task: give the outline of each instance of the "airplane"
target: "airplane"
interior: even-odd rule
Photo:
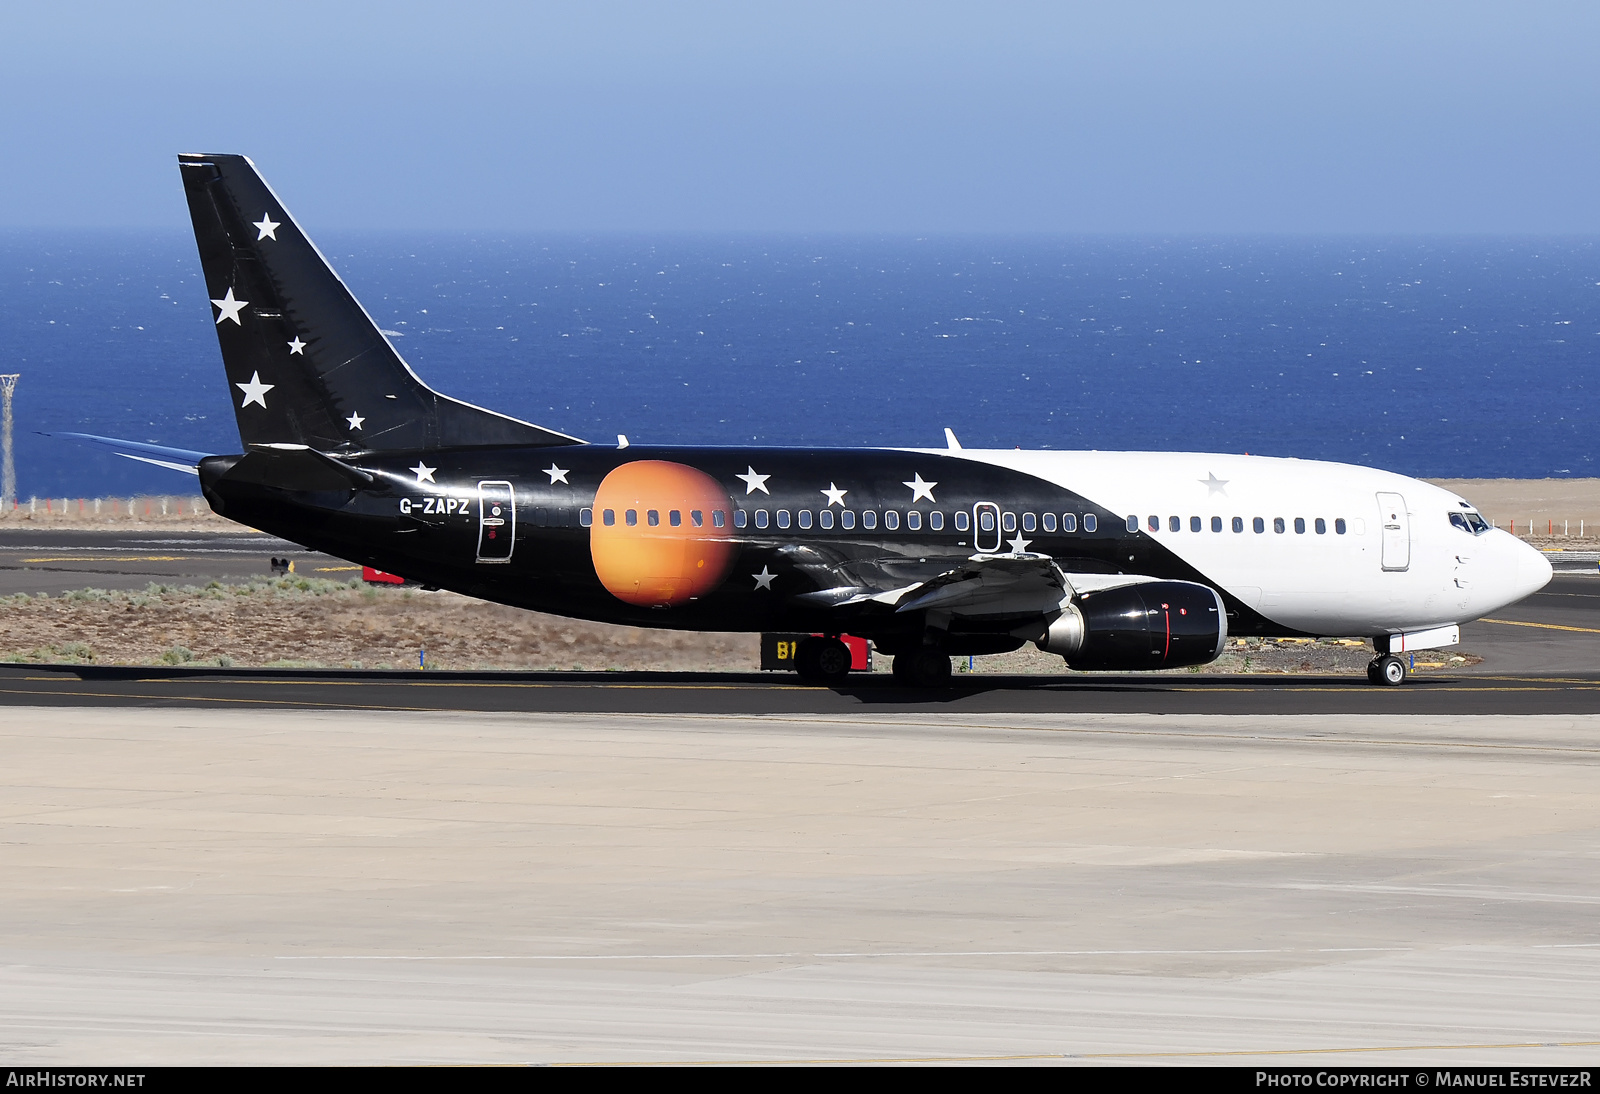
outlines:
[[[184,153],[179,162],[243,452],[207,453],[80,434],[58,434],[194,475],[217,514],[321,552],[426,585],[541,612],[648,628],[806,633],[794,660],[802,679],[837,686],[852,667],[843,635],[867,637],[907,687],[947,686],[953,656],[1009,652],[1031,642],[1076,670],[1159,670],[1201,665],[1218,658],[1230,636],[1354,637],[1373,641],[1370,683],[1397,686],[1409,675],[1403,653],[1457,644],[1460,625],[1531,594],[1552,578],[1544,555],[1486,521],[1469,501],[1436,486],[1379,469],[1320,461],[1209,453],[965,449],[948,428],[944,448],[701,447],[592,443],[457,400],[432,390],[410,368],[245,156]]]

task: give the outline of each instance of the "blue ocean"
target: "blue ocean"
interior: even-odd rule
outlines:
[[[1351,461],[1433,478],[1600,476],[1596,431],[1600,399],[1600,242],[1592,239],[686,236],[422,236],[387,234],[320,236],[323,251],[423,379],[443,392],[591,440],[672,443],[941,446],[946,425],[969,447],[1211,450]],[[0,236],[0,371],[21,373],[15,402],[20,497],[190,491],[193,479],[36,435],[40,431],[80,431],[225,453],[239,445],[193,242],[187,234],[13,232]]]

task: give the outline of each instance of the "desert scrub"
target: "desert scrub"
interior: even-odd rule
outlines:
[[[92,663],[95,658],[94,650],[86,643],[80,642],[70,642],[59,645],[47,645],[27,651],[15,651],[5,654],[0,660],[11,663],[57,663],[77,664]]]

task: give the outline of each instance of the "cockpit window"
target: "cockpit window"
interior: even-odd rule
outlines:
[[[1454,511],[1449,514],[1450,523],[1460,530],[1476,536],[1481,535],[1489,530],[1490,526],[1478,512],[1463,504],[1460,511]]]

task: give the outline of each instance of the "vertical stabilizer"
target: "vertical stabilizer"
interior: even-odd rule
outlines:
[[[446,397],[431,390],[415,375],[244,156],[184,154],[179,161],[242,442],[249,444],[298,443],[324,451],[388,450],[477,445],[566,445],[579,440]]]

